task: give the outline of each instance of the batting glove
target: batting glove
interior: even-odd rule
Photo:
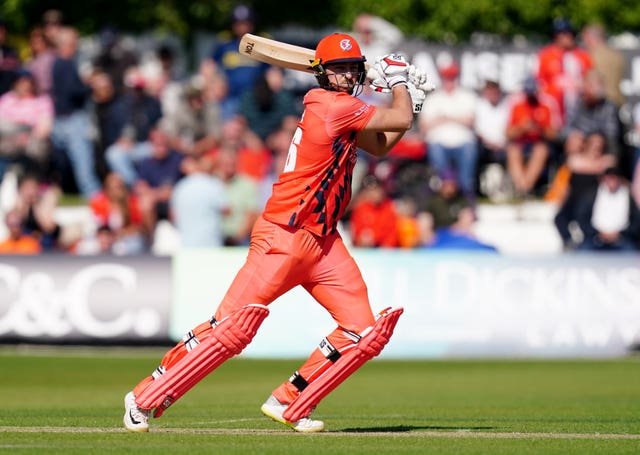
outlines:
[[[398,85],[407,85],[408,71],[409,65],[404,57],[398,54],[389,54],[377,59],[374,65],[374,67],[379,75],[386,83],[386,87],[390,89]]]
[[[367,74],[367,78],[369,79],[371,87],[374,91],[379,92],[390,92],[389,88],[388,88],[386,80],[380,75],[374,66],[369,68]]]
[[[409,65],[408,70],[408,80],[409,84],[413,84],[417,88],[421,89],[423,92],[428,93],[435,90],[435,86],[428,81],[427,75],[425,71],[412,65]]]
[[[423,104],[426,98],[426,93],[422,88],[416,87],[413,83],[409,82],[408,89],[412,103],[413,113],[420,113],[422,109]]]

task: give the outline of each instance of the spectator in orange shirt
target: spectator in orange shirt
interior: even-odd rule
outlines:
[[[39,241],[32,235],[24,233],[22,229],[21,216],[17,210],[11,210],[5,216],[5,223],[9,232],[9,237],[0,243],[0,255],[35,255],[40,253],[42,249]]]
[[[143,252],[145,247],[143,231],[143,216],[139,204],[137,195],[129,190],[120,174],[111,171],[104,179],[103,188],[90,199],[89,205],[99,226],[107,226],[114,237],[113,250],[119,254],[134,254]]]
[[[397,231],[398,222],[393,200],[387,195],[380,181],[374,175],[368,175],[363,180],[359,194],[351,211],[350,224],[351,235],[354,246],[363,247],[396,247],[400,244]]]
[[[566,18],[555,18],[552,27],[553,41],[538,52],[538,67],[537,78],[541,85],[541,89],[556,98],[564,122],[567,114],[571,111],[577,101],[583,78],[587,71],[593,68],[593,62],[589,53],[584,49],[578,46],[576,36],[576,31]]]
[[[506,148],[507,164],[507,169],[516,191],[522,195],[530,193],[535,187],[545,169],[550,153],[551,146],[550,142],[556,138],[558,131],[553,124],[551,108],[538,95],[538,85],[533,77],[528,77],[523,84],[523,97],[514,102],[507,124],[506,132],[508,143]]]

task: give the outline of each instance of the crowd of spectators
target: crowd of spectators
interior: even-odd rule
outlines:
[[[2,207],[7,234],[0,244],[1,254],[61,251],[71,254],[137,254],[152,251],[159,225],[172,226],[181,248],[247,245],[252,227],[284,163],[301,108],[299,97],[284,85],[284,71],[240,56],[237,45],[243,33],[255,31],[256,19],[251,9],[243,5],[234,8],[229,27],[193,74],[177,76],[174,49],[160,44],[152,57],[158,70],[150,77],[142,68],[143,54],[123,44],[117,29],[107,26],[99,33],[99,49],[82,69],[77,61],[79,32],[59,11],[49,10],[29,34],[27,58],[6,44],[7,28],[0,20],[0,180],[15,179],[14,203]],[[520,91],[504,93],[497,77],[485,77],[478,91],[460,85],[460,61],[438,62],[440,86],[428,96],[414,126],[386,159],[361,155],[353,177],[354,198],[342,224],[353,245],[361,247],[412,248],[475,248],[496,250],[474,238],[473,228],[479,197],[497,203],[542,198],[557,206],[556,227],[566,249],[638,250],[640,243],[640,147],[626,138],[640,137],[640,106],[634,113],[638,130],[624,131],[619,114],[624,98],[619,88],[626,61],[607,44],[605,29],[591,24],[578,33],[566,18],[553,22],[553,40],[539,50],[537,69],[521,81]],[[378,17],[365,14],[356,17],[353,31],[370,57],[396,49],[403,37],[398,28]],[[59,225],[54,215],[59,199],[66,192],[76,192],[92,212],[96,227],[87,233]],[[364,92],[374,103],[386,103],[388,98]]]

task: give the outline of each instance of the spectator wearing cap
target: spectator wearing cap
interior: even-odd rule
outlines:
[[[475,199],[475,182],[477,169],[478,151],[476,135],[474,129],[476,106],[479,97],[475,92],[460,86],[458,81],[459,67],[454,61],[449,64],[441,67],[439,71],[442,82],[441,86],[429,95],[419,116],[419,128],[422,133],[427,144],[427,159],[434,172],[438,174],[451,167],[456,169],[460,187],[465,196],[471,199]]]
[[[16,71],[19,69],[21,63],[17,49],[7,44],[7,26],[4,20],[0,17],[0,96],[10,90],[15,78]]]
[[[593,66],[593,61],[589,53],[584,49],[578,46],[575,29],[568,19],[560,17],[555,19],[552,24],[552,42],[539,50],[537,55],[538,61],[538,69],[536,77],[541,85],[541,89],[555,98],[560,109],[561,114],[564,124],[568,113],[572,110],[576,103],[584,76]]]
[[[228,84],[228,91],[223,101],[224,113],[224,118],[227,119],[238,111],[241,97],[243,93],[253,88],[260,74],[269,66],[239,53],[239,45],[241,37],[246,33],[254,33],[256,26],[256,19],[255,12],[249,6],[240,4],[233,9],[231,16],[231,29],[223,34],[211,54],[211,58],[218,68],[225,74]]]
[[[522,87],[522,96],[514,102],[507,123],[506,133],[508,140],[507,149],[507,170],[518,195],[526,195],[531,193],[543,174],[550,156],[551,144],[556,138],[559,131],[553,119],[553,110],[539,95],[538,82],[530,75],[524,81]]]

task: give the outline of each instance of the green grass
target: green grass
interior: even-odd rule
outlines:
[[[282,360],[232,359],[208,377],[153,423],[149,434],[130,434],[121,429],[122,397],[136,382],[154,369],[165,349],[86,348],[27,348],[7,347],[0,349],[0,453],[119,453],[322,454],[390,454],[395,453],[432,454],[636,454],[640,453],[640,359],[553,361],[405,361],[373,360],[322,402],[313,416],[325,420],[327,433],[310,435],[297,434],[263,417],[258,409],[271,390],[299,366],[300,361]]]

